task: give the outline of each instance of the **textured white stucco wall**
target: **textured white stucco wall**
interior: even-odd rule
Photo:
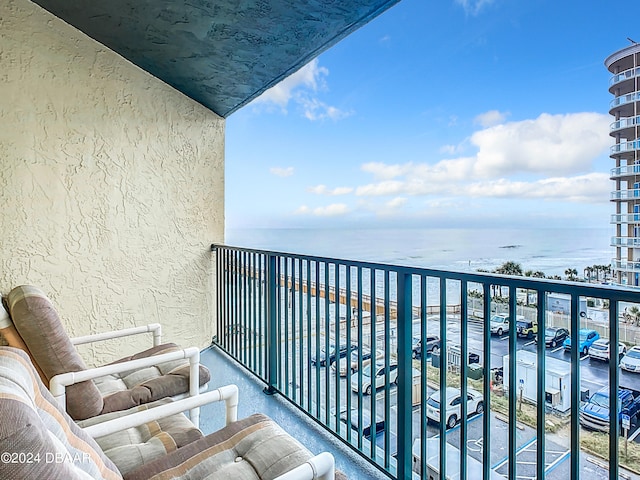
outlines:
[[[27,0],[3,0],[0,4],[0,291],[4,296],[15,286],[26,283],[40,286],[55,303],[70,334],[79,335],[156,322],[162,323],[165,340],[202,347],[210,344],[213,331],[213,267],[209,244],[224,241],[224,120]],[[82,351],[92,364],[151,345],[148,337],[132,343],[115,342]]]

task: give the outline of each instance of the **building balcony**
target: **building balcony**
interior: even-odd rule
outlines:
[[[618,92],[618,94],[631,92],[635,90],[635,80],[640,74],[640,67],[633,67],[635,68],[630,68],[612,76],[609,80],[609,92],[614,93]]]
[[[628,80],[632,80],[640,76],[640,68],[632,68],[624,71],[612,76],[609,81],[610,91],[612,91],[616,85],[620,84],[620,83]]]
[[[610,126],[610,135],[614,137],[618,135],[622,138],[627,139],[631,138],[632,139],[638,137],[637,131],[637,127],[640,123],[640,115],[635,117],[623,118],[614,122]]]
[[[616,259],[612,259],[612,266],[615,270],[619,271],[630,272],[640,272],[640,260],[636,261],[620,260]]]
[[[615,116],[616,111],[619,117],[630,117],[635,115],[635,103],[640,101],[640,92],[634,92],[615,97],[610,103],[610,108],[609,113]]]
[[[614,398],[621,386],[640,392],[640,379],[617,368],[618,358],[610,365],[586,361],[579,329],[589,328],[618,345],[619,340],[633,344],[639,331],[618,328],[618,319],[628,304],[640,301],[637,291],[618,287],[488,274],[453,272],[212,245],[215,266],[216,333],[211,351],[213,371],[225,361],[232,378],[251,377],[251,401],[284,409],[274,417],[286,419],[288,431],[304,440],[325,442],[318,449],[331,451],[337,457],[337,467],[357,478],[485,478],[594,479],[606,474],[608,479],[630,476],[617,439],[623,432],[618,409],[613,408],[598,419],[597,435],[583,407],[594,392],[606,392]],[[568,329],[570,344],[582,347],[566,349],[549,336],[548,326]],[[602,451],[594,451],[591,440],[601,438]],[[369,473],[362,473],[357,463],[365,462]],[[536,342],[539,332],[545,332],[545,341]],[[635,434],[638,421],[628,428]],[[503,329],[493,328],[501,319]]]
[[[633,214],[612,214],[610,224],[640,224],[640,213]]]
[[[614,179],[624,177],[640,175],[640,164],[636,164],[632,165],[626,165],[611,169],[610,173],[611,175],[611,179]]]
[[[618,247],[618,246],[627,247],[640,247],[640,238],[630,237],[622,237],[624,236],[616,237],[611,237],[611,246]]]
[[[627,189],[623,190],[619,190],[611,192],[611,201],[624,201],[633,200],[637,199],[640,200],[640,189]]]
[[[614,156],[626,159],[633,159],[636,151],[640,149],[640,140],[636,139],[626,142],[622,142],[614,145],[610,147],[610,156]]]

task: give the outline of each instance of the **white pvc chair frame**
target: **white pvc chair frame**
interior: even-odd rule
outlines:
[[[218,401],[225,401],[226,426],[237,420],[237,409],[239,400],[238,387],[234,385],[227,385],[211,391],[203,393],[195,397],[189,397],[173,402],[90,426],[83,430],[95,439],[112,433],[141,425],[145,423]],[[335,463],[333,455],[327,452],[323,452],[310,459],[305,463],[280,476],[275,480],[335,480]]]
[[[187,398],[196,396],[200,393],[199,380],[200,352],[196,347],[190,347],[185,349],[144,358],[88,369],[82,371],[59,374],[50,379],[49,389],[61,406],[66,410],[66,387],[83,381],[96,379],[100,377],[148,367],[171,361],[182,359],[188,359],[190,364],[189,391]],[[143,326],[72,338],[71,342],[75,345],[90,343],[145,333],[153,333],[153,346],[161,345],[161,325],[156,323]],[[199,427],[199,407],[192,407],[189,412],[189,417],[196,427]]]

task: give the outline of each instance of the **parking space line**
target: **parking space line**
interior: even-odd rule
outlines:
[[[529,465],[527,466],[537,465],[537,462],[533,461],[526,461],[518,459],[521,454],[526,452],[533,453],[537,451],[537,438],[535,437],[516,450],[516,463],[519,465]],[[549,451],[548,449],[547,454],[556,454],[559,456],[549,464],[545,464],[545,473],[549,474],[553,470],[565,460],[570,457],[570,450],[556,451]],[[490,468],[496,471],[508,463],[510,457],[507,455],[500,461]],[[518,478],[530,478],[524,476],[518,475]]]
[[[545,473],[549,473],[554,469],[561,463],[570,456],[570,450],[567,450],[555,460],[551,463],[545,468]],[[560,453],[562,452],[558,452],[556,453]]]

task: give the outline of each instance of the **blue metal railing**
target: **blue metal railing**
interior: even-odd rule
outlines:
[[[579,412],[581,401],[581,356],[578,331],[592,321],[581,308],[587,298],[605,305],[601,327],[609,333],[611,345],[617,345],[620,338],[617,319],[625,305],[640,302],[637,291],[608,286],[489,274],[453,272],[212,245],[216,267],[216,344],[265,382],[267,393],[278,393],[392,478],[444,478],[459,473],[461,478],[511,478],[522,477],[579,479],[584,457],[580,452],[581,430]],[[548,325],[570,327],[571,354],[564,357],[571,370],[560,390],[568,410],[560,411],[548,398],[549,372],[545,366],[554,354],[539,340],[535,347],[519,339],[514,318],[536,322],[541,340]],[[552,418],[565,423],[569,434],[565,455],[551,466],[546,459],[550,449],[545,426]],[[619,410],[610,409],[609,451],[604,460],[611,480],[619,478]],[[506,309],[510,312],[510,328],[503,340],[491,334],[490,316]],[[605,372],[610,398],[616,398],[620,379],[619,358],[614,357]],[[538,366],[527,382],[535,383],[534,394],[522,379],[527,373],[521,361],[524,348],[535,354]],[[414,342],[436,332],[441,339],[438,353],[428,353],[424,342],[419,353]],[[450,392],[474,400],[461,401],[452,422],[447,404]],[[535,421],[526,428],[529,438],[522,438],[522,405],[529,406]],[[562,313],[548,311],[549,294],[567,299]],[[518,456],[535,444],[535,461],[520,462]],[[433,405],[439,405],[439,422],[431,422]],[[474,354],[482,359],[482,367],[467,362]],[[507,453],[506,458],[493,457],[500,450]],[[341,362],[345,362],[345,379],[341,375]],[[558,469],[558,462],[565,457],[569,460]],[[497,415],[506,419],[497,426]],[[504,378],[499,386],[500,371]],[[526,386],[528,398],[523,400]]]

